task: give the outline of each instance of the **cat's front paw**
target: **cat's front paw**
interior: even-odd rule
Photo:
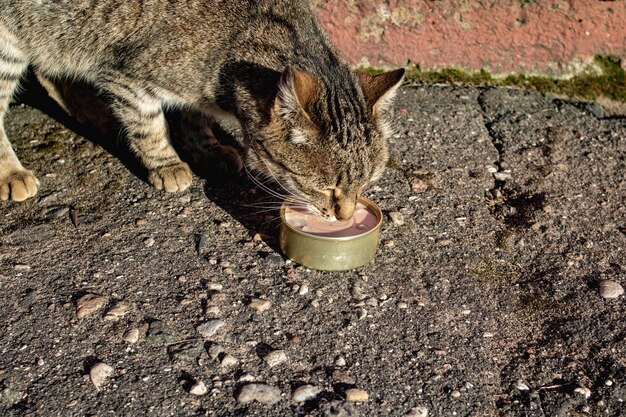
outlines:
[[[216,145],[210,150],[211,154],[204,162],[205,169],[209,172],[212,172],[221,175],[234,176],[239,174],[243,168],[243,160],[239,151],[234,147],[226,145]]]
[[[148,179],[150,183],[160,190],[163,189],[168,192],[173,192],[186,190],[191,185],[192,179],[192,174],[188,165],[184,162],[180,162],[175,164],[154,169],[149,171]]]
[[[9,199],[17,202],[26,200],[28,198],[32,197],[37,193],[39,182],[31,171],[21,169],[16,171],[11,172],[7,175],[0,179],[0,199],[5,200]]]

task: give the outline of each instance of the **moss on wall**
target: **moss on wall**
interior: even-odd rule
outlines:
[[[407,69],[407,79],[411,82],[418,84],[431,84],[436,83],[481,86],[487,85],[498,86],[510,86],[587,100],[596,100],[600,98],[604,98],[626,104],[626,72],[621,66],[621,61],[618,57],[606,56],[596,56],[592,67],[568,79],[559,79],[542,76],[534,76],[522,74],[512,74],[505,77],[495,77],[485,70],[477,72],[467,72],[461,69],[453,68],[432,71],[421,70],[417,65]],[[371,72],[380,72],[376,70],[367,69]]]

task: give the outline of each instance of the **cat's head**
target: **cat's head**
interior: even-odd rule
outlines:
[[[307,205],[317,213],[326,218],[344,220],[352,216],[357,200],[368,184],[382,174],[388,158],[387,139],[390,133],[387,111],[404,75],[404,69],[373,75],[357,73],[346,70],[329,82],[304,71],[288,66],[282,74],[269,114],[269,121],[259,133],[259,137],[254,140],[247,156],[248,163],[257,171],[282,185],[281,192],[289,191],[297,202]]]

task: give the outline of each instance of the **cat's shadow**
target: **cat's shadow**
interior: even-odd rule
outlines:
[[[18,101],[39,110],[79,135],[100,146],[110,154],[119,159],[130,172],[147,183],[147,171],[129,149],[120,131],[119,126],[103,101],[91,87],[83,84],[60,83],[65,106],[73,112],[72,116],[49,94],[50,86],[46,89],[33,73],[29,72],[24,80]],[[267,195],[261,190],[243,173],[235,174],[219,168],[210,172],[198,164],[193,164],[178,140],[182,126],[180,114],[174,112],[166,114],[169,123],[173,146],[184,161],[189,163],[196,176],[206,180],[204,190],[205,196],[248,230],[251,238],[258,233],[262,239],[273,250],[278,252],[279,212],[276,201],[270,202]],[[226,130],[218,129],[215,133],[220,142],[235,146],[237,142]]]

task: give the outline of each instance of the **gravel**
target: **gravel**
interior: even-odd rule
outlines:
[[[352,388],[345,390],[345,396],[347,401],[356,402],[364,402],[368,401],[369,397],[369,396],[368,392],[362,389]]]
[[[76,316],[80,319],[92,314],[104,307],[107,302],[107,298],[94,294],[87,294],[78,299],[76,306]]]
[[[89,374],[90,379],[94,386],[99,390],[106,384],[108,380],[114,373],[114,369],[110,366],[102,362],[98,362],[90,369]]]
[[[619,297],[624,294],[624,288],[618,283],[614,281],[610,280],[604,280],[600,282],[599,287],[601,297],[608,299],[614,299]]]
[[[163,322],[159,320],[155,320],[150,322],[148,328],[146,338],[146,342],[153,344],[167,344],[176,342],[176,337],[171,333],[167,325]]]
[[[588,399],[591,395],[591,391],[589,388],[585,387],[578,387],[574,389],[574,392],[582,396],[586,399]]]
[[[123,340],[131,344],[136,344],[139,339],[139,329],[136,328],[132,328],[125,332],[123,336]]]
[[[236,366],[239,362],[237,358],[230,354],[225,354],[222,359],[220,363],[221,367],[228,368]]]
[[[295,389],[292,394],[292,401],[297,402],[305,402],[313,399],[323,391],[320,387],[306,384],[308,385],[303,385]]]
[[[195,381],[189,390],[189,393],[196,396],[200,396],[205,395],[208,391],[208,390],[205,384],[201,381]]]
[[[252,298],[249,304],[249,307],[255,310],[259,313],[261,313],[267,310],[271,307],[271,303],[272,304],[270,300],[257,298]]]
[[[123,302],[118,302],[108,310],[106,312],[103,319],[107,321],[116,321],[128,314],[129,310],[129,306]]]
[[[215,320],[211,320],[198,326],[196,329],[201,336],[206,339],[210,338],[213,336],[226,324],[224,320],[216,319]]]
[[[398,226],[402,226],[405,222],[405,219],[403,214],[399,212],[393,211],[388,213],[389,217],[394,225]]]
[[[287,361],[287,357],[286,353],[282,350],[276,350],[271,352],[270,352],[263,357],[264,360],[270,368],[272,368],[286,362]]]
[[[280,401],[281,399],[281,393],[280,389],[266,384],[251,383],[243,386],[240,390],[237,396],[237,401],[242,404],[247,404],[255,401],[263,404],[272,405]]]
[[[173,362],[195,362],[203,351],[204,350],[203,343],[196,341],[189,341],[169,346],[167,350],[170,357]]]
[[[405,417],[428,417],[428,408],[423,406],[413,407],[407,414],[406,412]]]

